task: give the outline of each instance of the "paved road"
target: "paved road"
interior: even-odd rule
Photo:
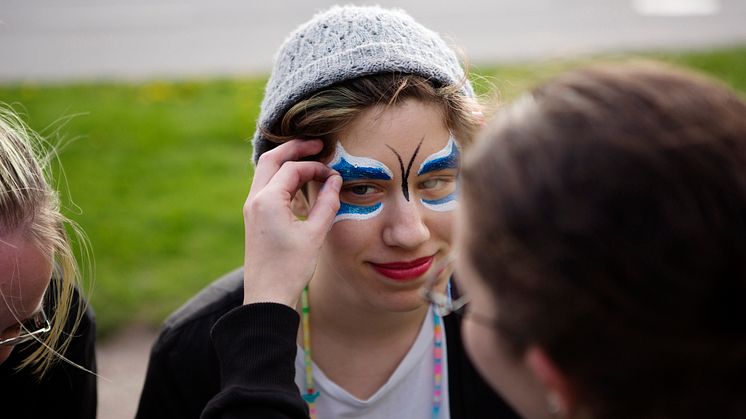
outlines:
[[[156,337],[156,331],[139,325],[129,325],[117,335],[97,344],[98,386],[98,419],[132,419],[135,415],[147,367],[147,362],[150,349]]]
[[[336,2],[325,0],[289,1],[201,0],[0,0],[0,83],[29,79],[56,80],[99,78],[147,78],[249,74],[268,71],[275,50],[289,31],[317,11]],[[380,5],[402,7],[410,12],[417,20],[447,36],[461,46],[474,63],[518,60],[592,52],[668,48],[698,48],[746,41],[746,0],[454,0],[446,2],[427,0],[377,0]],[[670,4],[684,6],[699,14],[674,17],[638,13],[653,12],[650,5],[665,6]]]

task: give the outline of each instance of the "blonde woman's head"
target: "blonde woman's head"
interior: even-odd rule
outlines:
[[[4,362],[13,350],[21,350],[12,338],[32,332],[28,320],[37,319],[45,326],[43,320],[45,316],[49,319],[49,330],[32,337],[36,342],[23,348],[26,354],[18,368],[30,368],[40,377],[63,351],[72,335],[62,331],[70,315],[76,320],[80,318],[80,312],[70,313],[72,296],[80,275],[65,227],[69,221],[61,214],[58,194],[50,185],[47,169],[51,154],[42,152],[43,142],[9,108],[0,108],[0,363]],[[41,315],[45,307],[47,312]]]

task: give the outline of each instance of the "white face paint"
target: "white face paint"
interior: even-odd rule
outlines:
[[[393,171],[381,161],[371,158],[352,155],[345,150],[341,143],[337,142],[332,160],[328,163],[329,167],[339,172],[345,184],[355,182],[358,188],[364,191],[366,187],[366,181],[394,181]],[[451,135],[445,147],[429,156],[420,164],[417,176],[426,176],[433,172],[458,169],[460,162],[460,151],[454,137]],[[379,202],[364,204],[358,204],[342,201],[333,223],[346,220],[368,220],[382,213],[384,202]],[[444,196],[433,199],[419,198],[422,205],[430,210],[440,212],[453,211],[458,205],[458,186],[454,191]],[[402,184],[402,188],[404,188],[409,179],[405,179]],[[416,153],[412,158],[416,157]]]
[[[436,199],[446,195],[454,189],[458,172],[454,170],[440,171],[417,177],[416,172],[425,157],[443,148],[448,140],[449,134],[440,105],[409,99],[390,105],[377,105],[365,110],[334,136],[334,142],[329,144],[329,155],[323,162],[339,169],[346,178],[339,193],[340,201],[358,207],[372,207],[379,203],[384,204],[381,213],[364,215],[357,215],[365,221],[345,221],[333,224],[321,245],[318,261],[311,284],[345,305],[362,305],[365,313],[401,313],[412,312],[424,306],[418,286],[403,286],[403,281],[419,285],[424,277],[394,279],[389,275],[396,265],[376,269],[374,265],[386,265],[431,258],[437,263],[451,252],[453,212],[432,212],[420,203],[421,198]],[[315,181],[309,189],[309,204],[314,205],[321,186]],[[404,192],[402,179],[406,179],[412,195],[408,199]],[[406,263],[403,269],[410,273],[417,272]],[[346,173],[343,158],[352,170]],[[338,150],[337,141],[344,147]]]
[[[328,166],[341,174],[344,183],[353,181],[376,180],[393,180],[393,172],[384,164],[377,160],[369,158],[350,155],[339,142],[337,142],[334,156]],[[371,205],[358,205],[342,202],[335,218],[334,223],[345,220],[366,220],[374,217],[381,213],[383,208],[383,202],[378,202]]]
[[[458,169],[460,162],[460,151],[453,135],[451,135],[447,144],[444,148],[426,158],[421,164],[417,174],[419,176],[436,171],[450,169]],[[439,199],[420,199],[421,203],[427,208],[437,212],[453,211],[458,205],[458,187],[453,192]]]

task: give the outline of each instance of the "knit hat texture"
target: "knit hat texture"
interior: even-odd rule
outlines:
[[[309,21],[298,27],[284,42],[276,55],[272,72],[266,87],[253,140],[255,163],[259,156],[277,145],[265,139],[259,128],[269,129],[296,103],[311,96],[315,92],[337,83],[367,75],[392,72],[417,75],[433,81],[440,85],[452,85],[462,83],[463,94],[472,98],[474,94],[469,81],[464,81],[464,71],[455,53],[438,34],[422,26],[404,11],[377,7],[335,6],[316,15]]]

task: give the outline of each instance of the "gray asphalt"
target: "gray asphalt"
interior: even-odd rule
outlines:
[[[331,5],[334,1],[158,0],[0,0],[0,83],[24,80],[135,79],[254,74],[268,71],[273,53],[289,31],[314,13]],[[379,5],[405,8],[419,21],[444,35],[461,48],[473,63],[492,63],[610,51],[632,51],[652,49],[692,49],[746,42],[746,0],[457,0],[446,2],[427,0],[380,0]],[[664,5],[673,3],[692,7],[706,14],[672,17],[637,13],[651,4]]]

